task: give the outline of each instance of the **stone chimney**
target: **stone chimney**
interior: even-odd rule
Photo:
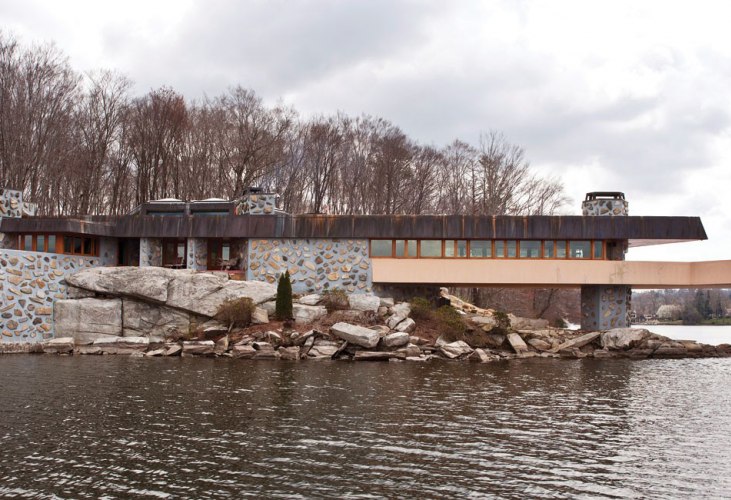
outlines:
[[[624,216],[628,215],[628,203],[625,199],[624,193],[620,192],[591,192],[586,194],[586,197],[582,204],[582,216]]]
[[[267,215],[274,214],[277,208],[277,203],[278,195],[275,193],[266,193],[261,187],[249,187],[245,192],[242,198],[237,201],[236,212],[237,215]]]
[[[35,216],[37,211],[37,206],[36,204],[23,201],[23,196],[21,191],[6,189],[0,189],[0,217],[19,218],[26,216]]]

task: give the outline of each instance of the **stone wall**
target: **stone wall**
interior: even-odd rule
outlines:
[[[0,308],[0,341],[4,343],[28,343],[39,342],[54,336],[52,316],[53,305],[56,300],[66,298],[66,285],[64,280],[66,276],[79,270],[101,265],[101,259],[48,253],[31,252],[3,249],[0,253],[0,293],[2,297]]]
[[[140,267],[155,266],[162,266],[162,241],[158,238],[140,238]]]
[[[276,205],[277,195],[269,193],[260,193],[255,194],[248,194],[238,201],[237,204],[235,213],[238,215],[248,214],[255,215],[264,215],[273,214],[276,209]]]
[[[582,216],[624,216],[628,215],[628,203],[626,200],[614,199],[598,199],[594,200],[585,200],[582,204]]]
[[[296,239],[275,239],[273,240],[250,240],[248,256],[247,279],[265,281],[275,283],[279,275],[288,269],[292,280],[293,290],[297,293],[320,293],[326,290],[339,288],[352,293],[360,292],[365,293],[371,292],[372,284],[371,263],[368,254],[368,240]]]
[[[0,217],[21,218],[23,209],[22,193],[19,191],[7,189],[0,189]]]
[[[630,326],[629,313],[631,309],[631,287],[627,286],[599,285],[583,285],[581,289],[581,326],[583,330],[607,330],[615,328],[624,328]]]

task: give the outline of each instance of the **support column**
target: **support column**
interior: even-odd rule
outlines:
[[[140,267],[157,266],[162,266],[162,241],[158,238],[140,238]]]
[[[202,271],[207,270],[207,240],[203,238],[188,238],[187,243],[187,252],[186,265],[187,269],[190,269],[198,271]]]
[[[632,291],[630,286],[622,285],[583,285],[581,289],[581,326],[583,330],[607,330],[615,328],[625,328],[630,326],[629,314],[631,309],[631,299]]]

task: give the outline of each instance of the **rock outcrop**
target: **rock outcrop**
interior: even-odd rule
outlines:
[[[55,329],[57,337],[73,337],[77,345],[90,344],[101,336],[122,336],[122,301],[118,299],[83,298],[74,300],[58,300],[54,305],[54,317]]]

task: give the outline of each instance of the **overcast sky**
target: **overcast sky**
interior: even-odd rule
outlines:
[[[731,2],[679,1],[541,1],[260,1],[127,0],[123,2],[83,1],[0,0],[0,27],[26,43],[54,41],[77,70],[116,69],[133,79],[138,94],[167,84],[191,99],[218,94],[236,84],[252,88],[268,102],[284,101],[305,115],[343,111],[355,116],[364,113],[388,118],[421,143],[443,145],[457,138],[475,143],[481,131],[501,130],[509,141],[523,146],[533,166],[542,173],[560,176],[572,201],[565,213],[578,214],[586,191],[615,190],[626,192],[632,215],[701,215],[709,238],[707,242],[670,244],[631,250],[628,258],[636,260],[731,260]]]

